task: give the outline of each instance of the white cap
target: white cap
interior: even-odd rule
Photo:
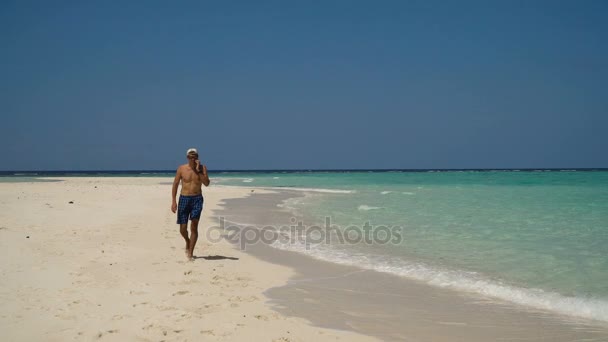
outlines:
[[[189,148],[187,151],[186,155],[187,153],[187,155],[192,154],[198,154],[198,153],[197,149],[193,148]]]

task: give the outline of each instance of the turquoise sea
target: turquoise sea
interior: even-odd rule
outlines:
[[[463,171],[389,172],[218,172],[211,175],[213,184],[223,186],[240,185],[302,190],[304,196],[291,199],[281,205],[303,219],[305,224],[322,223],[327,216],[342,229],[351,225],[361,226],[369,221],[371,225],[400,226],[400,243],[376,244],[314,244],[277,242],[272,246],[307,254],[323,260],[391,273],[430,284],[578,317],[608,321],[608,171],[541,170]],[[173,177],[173,171],[159,172],[120,172],[83,174],[87,176],[148,176]],[[21,174],[0,178],[0,182],[31,179],[48,174],[42,173],[37,175]]]
[[[325,260],[391,273],[418,280],[437,286],[475,293],[520,304],[579,317],[608,321],[608,172],[604,171],[539,170],[531,171],[367,172],[263,173],[218,174],[215,184],[297,188],[322,190],[288,201],[282,205],[315,223],[322,223],[325,217],[331,217],[332,223],[344,228],[351,225],[362,226],[367,220],[372,225],[401,226],[402,241],[397,244],[316,244],[312,247],[303,243],[275,243],[275,247],[297,251]]]

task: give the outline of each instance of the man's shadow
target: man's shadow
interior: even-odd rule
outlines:
[[[194,259],[216,260],[239,260],[239,258],[235,257],[224,256],[220,255],[210,255],[208,256],[195,256]]]

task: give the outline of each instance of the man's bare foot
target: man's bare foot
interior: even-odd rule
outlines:
[[[194,261],[195,259],[193,255],[188,251],[187,251],[186,255],[188,260],[190,261]]]

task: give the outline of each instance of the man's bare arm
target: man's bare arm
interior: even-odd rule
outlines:
[[[207,169],[205,165],[203,165],[202,168],[202,183],[207,187],[208,187],[210,183],[210,178],[209,180]]]
[[[177,204],[176,200],[177,192],[180,180],[181,180],[181,167],[179,167],[176,172],[176,175],[173,182],[172,189],[172,205],[171,210],[175,213],[177,209]]]

